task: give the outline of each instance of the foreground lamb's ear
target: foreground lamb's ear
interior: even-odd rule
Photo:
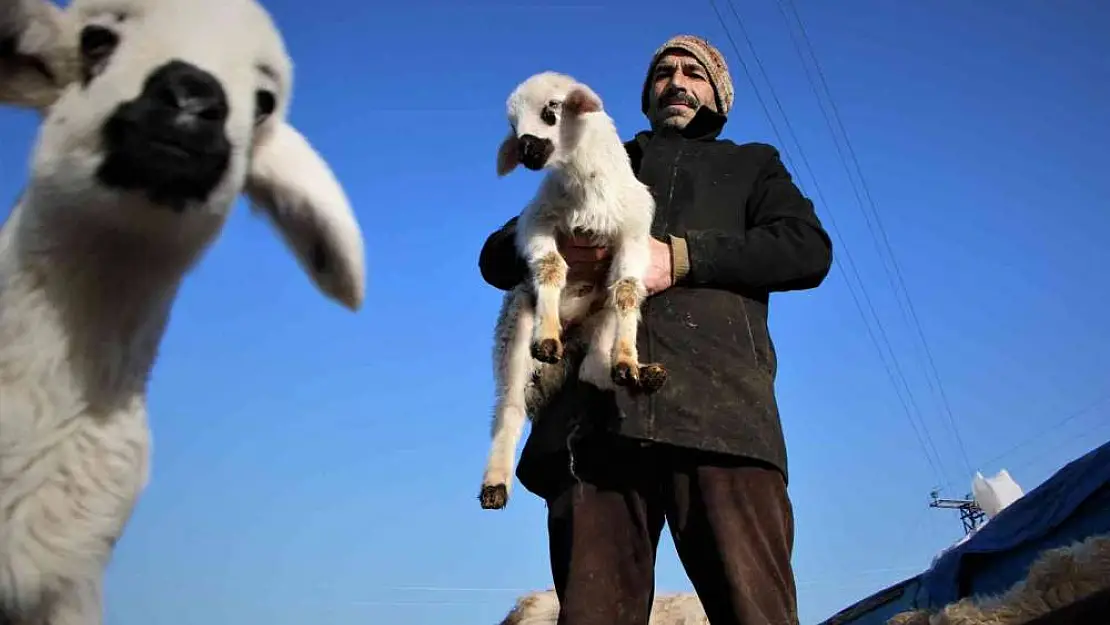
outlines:
[[[597,112],[601,111],[603,107],[600,97],[590,88],[586,85],[578,84],[568,93],[564,100],[563,107],[564,112],[571,114],[581,114]]]
[[[504,176],[511,172],[518,165],[518,151],[519,149],[518,140],[515,133],[510,132],[499,147],[497,157],[497,175],[500,177]]]
[[[361,231],[344,191],[326,162],[300,133],[287,123],[280,122],[262,131],[256,143],[244,191],[253,204],[268,216],[303,268],[322,292],[352,310],[359,310],[364,297],[365,285],[364,245]]]
[[[78,68],[77,36],[66,14],[50,0],[0,0],[0,104],[41,110],[45,110],[55,102],[67,85],[76,80]]]

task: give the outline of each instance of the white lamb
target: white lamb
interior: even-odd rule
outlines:
[[[292,86],[291,64],[279,33],[266,11],[252,0],[74,0],[63,13],[45,0],[3,0],[0,10],[0,103],[38,109],[44,115],[33,152],[30,180],[0,233],[0,623],[7,625],[98,625],[102,620],[102,574],[148,476],[150,445],[145,396],[148,378],[181,281],[217,237],[239,193],[245,193],[270,219],[320,290],[352,310],[360,308],[364,291],[363,240],[344,192],[324,160],[285,119]]]
[[[649,625],[708,625],[709,621],[696,594],[687,592],[659,594],[655,596],[650,610]],[[559,604],[558,598],[554,590],[530,592],[519,598],[513,608],[499,625],[554,625],[558,622]]]
[[[564,325],[578,324],[589,346],[579,368],[579,379],[609,391],[618,385],[642,392],[655,392],[667,379],[662,364],[640,364],[636,344],[641,302],[645,296],[644,278],[650,262],[650,232],[655,206],[650,190],[636,178],[612,118],[603,111],[601,99],[589,87],[564,74],[545,72],[533,75],[515,88],[506,102],[511,130],[498,149],[497,174],[503,177],[520,164],[534,171],[548,169],[535,198],[525,207],[517,223],[516,244],[531,270],[532,279],[506,294],[496,325],[494,355],[497,396],[490,452],[479,498],[482,508],[503,509],[509,497],[514,457],[525,419],[533,416],[566,378],[571,349],[565,350],[561,336]],[[559,235],[584,235],[613,250],[608,288],[587,282],[567,284],[567,264],[556,247]]]

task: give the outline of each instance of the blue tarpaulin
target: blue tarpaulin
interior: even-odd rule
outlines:
[[[916,608],[936,609],[967,596],[1001,593],[1025,576],[1028,567],[1041,551],[1079,541],[1092,535],[1110,532],[1110,441],[1063,467],[1043,483],[1008,506],[964,542],[943,553],[930,568],[919,575],[883,590],[843,610],[821,625],[880,625],[895,613]]]
[[[988,566],[983,572],[1000,578],[1001,592],[1024,576],[1025,570],[1040,551],[1087,537],[1094,533],[1110,532],[1110,505],[1094,506],[1086,505],[1093,499],[1105,503],[1110,482],[1110,442],[1067,465],[1042,484],[1014,502],[986,524],[967,542],[941,556],[928,571],[921,575],[921,592],[930,605],[938,603],[942,605],[965,595],[965,591],[974,589],[975,593],[996,591],[983,589],[985,580],[970,581],[960,574],[969,566],[979,570],[987,560],[1019,552],[1023,560],[1028,560],[1019,571],[994,573]],[[1080,531],[1056,532],[1069,527]],[[1081,516],[1076,514],[1081,509],[1088,513]]]

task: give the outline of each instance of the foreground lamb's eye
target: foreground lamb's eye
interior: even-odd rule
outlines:
[[[557,116],[556,112],[560,105],[558,101],[553,100],[548,102],[542,111],[540,117],[543,122],[550,126],[554,126],[557,121]]]
[[[80,48],[83,78],[86,83],[101,72],[119,43],[119,37],[115,32],[105,27],[97,25],[89,25],[82,30],[80,36]]]
[[[268,118],[274,111],[276,107],[276,98],[273,93],[265,90],[258,90],[256,93],[255,124],[260,124]]]

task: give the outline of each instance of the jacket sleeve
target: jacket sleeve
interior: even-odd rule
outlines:
[[[717,230],[690,230],[684,238],[690,270],[681,282],[693,286],[731,288],[766,292],[808,289],[820,285],[831,270],[832,256],[831,240],[818,219],[811,201],[797,188],[774,147],[766,146],[768,154],[745,208],[747,231],[742,233]]]
[[[526,261],[518,254],[515,243],[517,217],[513,217],[499,229],[489,235],[480,252],[479,267],[482,277],[489,285],[504,291],[511,290],[528,278],[529,272]]]

